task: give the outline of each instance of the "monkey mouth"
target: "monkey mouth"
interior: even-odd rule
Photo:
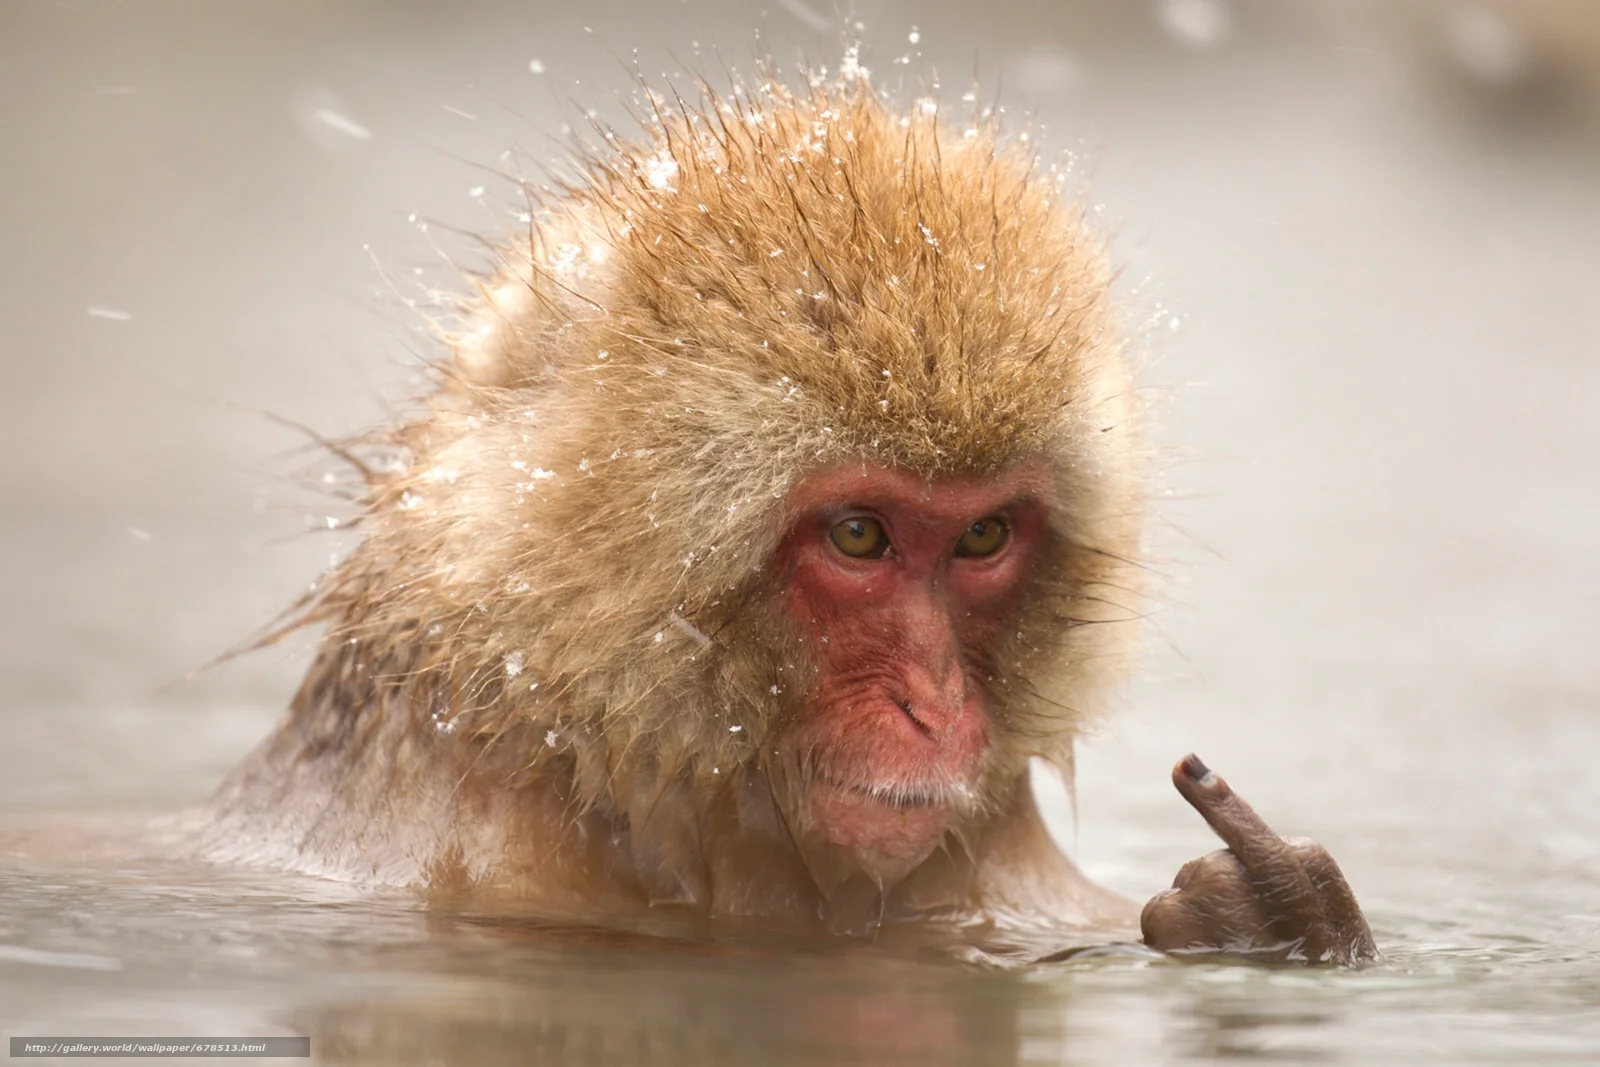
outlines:
[[[854,783],[831,777],[820,777],[816,784],[825,788],[867,800],[880,805],[902,810],[925,809],[963,809],[972,805],[976,798],[975,791],[965,783],[944,781],[912,782]]]

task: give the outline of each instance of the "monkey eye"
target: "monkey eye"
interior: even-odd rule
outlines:
[[[857,516],[842,520],[831,529],[829,536],[834,545],[848,557],[863,559],[880,559],[889,547],[888,538],[880,523],[871,517]]]
[[[977,520],[969,526],[958,541],[955,550],[957,556],[972,557],[985,557],[993,555],[1006,543],[1009,535],[1009,528],[1005,521],[996,515]]]

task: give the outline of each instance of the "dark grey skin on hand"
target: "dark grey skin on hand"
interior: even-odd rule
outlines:
[[[1223,953],[1265,960],[1347,965],[1376,960],[1379,955],[1368,924],[1337,863],[1322,846],[1306,838],[1281,837],[1221,778],[1192,753],[1177,763],[1172,774],[1174,785],[1229,847],[1184,864],[1170,888],[1154,896],[1144,908],[1141,923],[1144,942],[1159,951],[1181,954]]]

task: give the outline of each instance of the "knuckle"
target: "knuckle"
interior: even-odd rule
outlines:
[[[1146,918],[1161,914],[1164,910],[1169,910],[1181,892],[1177,889],[1164,889],[1155,894],[1145,905],[1141,915]]]
[[[1188,916],[1184,901],[1179,890],[1169,889],[1158,893],[1148,901],[1141,913],[1140,921],[1141,933],[1146,943],[1157,948],[1170,948],[1184,937]]]
[[[1194,862],[1197,864],[1197,874],[1209,881],[1221,881],[1236,880],[1245,876],[1242,865],[1232,851],[1224,849],[1212,852]]]
[[[1147,902],[1141,913],[1141,925],[1148,928],[1153,925],[1159,926],[1168,924],[1184,911],[1185,906],[1181,891],[1174,889],[1167,889],[1159,892]]]
[[[1299,857],[1305,859],[1314,859],[1328,856],[1327,850],[1318,842],[1313,839],[1302,836],[1286,836],[1282,839],[1287,848]]]
[[[1285,840],[1292,855],[1297,859],[1304,870],[1314,878],[1323,878],[1337,873],[1338,867],[1331,854],[1323,845],[1309,838],[1298,837]]]

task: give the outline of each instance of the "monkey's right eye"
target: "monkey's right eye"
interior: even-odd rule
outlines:
[[[863,559],[880,559],[889,547],[888,539],[880,523],[869,517],[859,516],[846,519],[836,524],[830,532],[829,536],[834,545],[848,557]]]

